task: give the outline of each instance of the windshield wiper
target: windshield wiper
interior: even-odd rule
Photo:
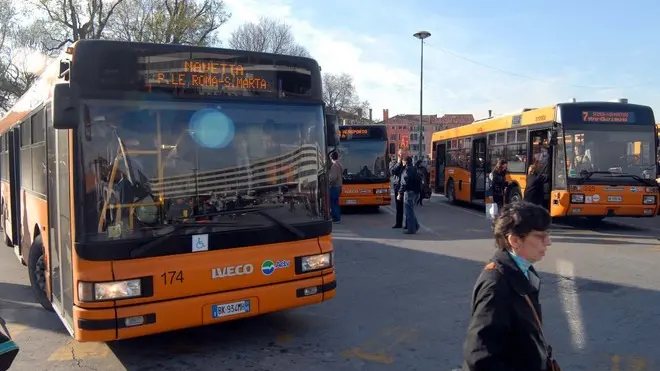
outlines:
[[[582,177],[578,180],[578,184],[583,184],[586,180],[590,179],[592,175],[597,174],[605,174],[609,175],[613,174],[611,172],[603,171],[592,171],[590,172],[586,172],[586,175],[587,176],[580,176]],[[581,173],[581,175],[584,174],[585,174],[585,173]]]
[[[228,215],[253,214],[257,214],[266,218],[277,225],[290,232],[300,239],[304,238],[305,234],[299,229],[284,221],[265,212],[265,210],[276,209],[285,207],[285,205],[269,205],[267,206],[262,206],[241,208],[233,210],[229,210],[211,213],[199,214],[192,215],[185,218],[180,218],[177,220],[188,219],[194,219],[206,217],[210,217]]]
[[[187,219],[197,220],[201,218],[210,217],[248,213],[257,211],[261,211],[269,209],[275,209],[284,207],[284,205],[269,205],[267,206],[248,207],[209,213],[204,213],[194,214],[187,216],[175,218],[172,220],[175,222],[181,222]]]
[[[623,173],[625,174],[616,174],[612,176],[617,177],[629,177],[641,183],[651,186],[655,186],[651,180],[649,179],[645,179],[636,175],[631,174],[627,174]]]
[[[157,236],[157,238],[133,249],[129,252],[131,258],[136,258],[142,256],[156,246],[160,245],[171,237],[177,235],[176,232],[190,228],[195,228],[200,229],[221,226],[235,226],[235,223],[219,222],[195,222],[187,223],[179,222],[170,226],[173,228],[165,233]]]
[[[628,177],[633,179],[639,182],[650,186],[654,186],[650,180],[642,178],[636,175],[631,174],[619,173],[614,173],[606,171],[592,171],[594,172],[589,172],[585,175],[587,176],[583,176],[578,180],[578,184],[583,184],[586,180],[590,179],[592,175],[597,174],[601,174],[608,175],[611,177]]]

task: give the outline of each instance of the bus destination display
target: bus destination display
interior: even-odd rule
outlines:
[[[267,80],[257,75],[256,75],[253,67],[248,66],[246,72],[246,66],[239,64],[230,64],[210,61],[195,61],[188,60],[184,61],[181,69],[176,69],[166,72],[158,72],[152,73],[151,80],[154,85],[176,87],[202,87],[218,89],[248,89],[254,91],[269,91],[272,87]]]
[[[614,123],[635,123],[635,117],[634,112],[611,112],[589,111],[582,111],[582,117],[584,122]]]
[[[339,127],[340,138],[345,140],[358,139],[385,140],[387,139],[387,135],[385,127],[380,126],[355,126],[343,127]]]
[[[174,59],[164,62],[152,62],[145,56],[143,63],[143,77],[146,89],[151,90],[182,91],[184,95],[225,95],[229,94],[270,96],[287,97],[308,97],[312,94],[311,71],[305,68],[267,64],[251,63],[221,59]]]
[[[369,137],[369,131],[366,129],[360,129],[348,128],[346,129],[340,129],[340,137],[342,138],[355,137],[363,137],[361,138]]]

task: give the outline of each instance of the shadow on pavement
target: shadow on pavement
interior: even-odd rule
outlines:
[[[7,322],[50,331],[60,333],[66,333],[64,326],[60,324],[56,314],[46,311],[37,303],[29,286],[12,283],[0,282],[0,314]]]
[[[109,347],[128,370],[220,369],[225,370],[448,370],[460,365],[463,340],[470,309],[471,291],[476,278],[492,251],[489,247],[483,250],[483,261],[474,261],[368,241],[356,248],[348,241],[336,241],[338,281],[337,297],[326,303],[245,320],[112,343]],[[542,300],[547,335],[564,370],[627,370],[626,362],[644,362],[644,367],[636,370],[652,370],[657,364],[660,341],[652,324],[656,320],[660,301],[659,292],[609,283],[540,272],[543,281]],[[615,367],[613,357],[619,357],[621,363]],[[180,314],[199,316],[197,312]]]

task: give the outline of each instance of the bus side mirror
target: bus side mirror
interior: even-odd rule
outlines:
[[[74,96],[68,83],[59,83],[54,86],[52,105],[52,116],[53,127],[56,129],[73,129],[78,126],[79,116],[77,100]]]
[[[549,144],[552,146],[556,146],[558,141],[557,131],[551,131],[550,136]]]
[[[339,137],[339,132],[337,122],[337,116],[330,114],[325,115],[326,126],[326,130],[327,146],[330,147],[336,147],[339,143],[340,138]]]

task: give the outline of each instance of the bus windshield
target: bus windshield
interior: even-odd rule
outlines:
[[[566,162],[569,178],[582,178],[588,174],[591,178],[608,177],[617,174],[636,176],[646,179],[656,179],[655,155],[653,149],[655,145],[654,130],[644,127],[630,127],[625,131],[600,128],[574,130],[570,129],[565,130],[566,157]]]
[[[386,159],[387,141],[365,140],[345,140],[340,142],[338,149],[342,165],[344,169],[343,178],[346,183],[365,182],[388,181],[386,170]]]
[[[198,218],[201,214],[224,214],[228,211],[263,206],[269,215],[289,224],[309,222],[323,218],[318,176],[325,169],[323,111],[321,105],[304,105],[233,102],[210,105],[199,103],[89,100],[83,106],[84,133],[81,138],[85,185],[85,234],[87,239],[97,240],[154,236],[164,225]],[[217,225],[223,224],[226,229],[268,227],[268,219],[257,213],[244,213],[239,217],[233,216],[210,218]]]

